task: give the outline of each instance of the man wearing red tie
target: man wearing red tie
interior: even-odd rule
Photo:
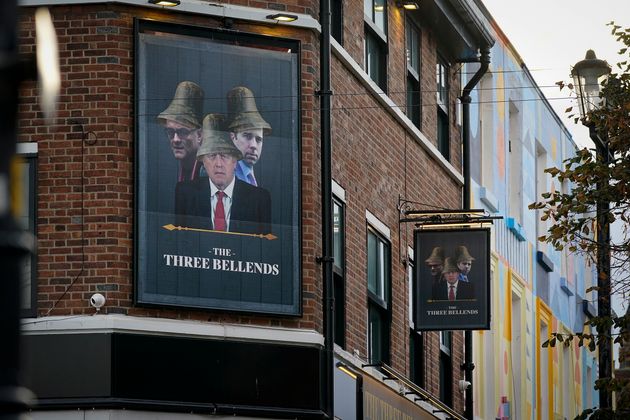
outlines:
[[[262,188],[253,186],[237,179],[234,174],[237,162],[243,155],[229,138],[228,133],[223,130],[223,118],[217,114],[208,114],[203,120],[203,140],[196,157],[203,163],[208,177],[201,177],[195,180],[177,183],[175,205],[176,203],[177,225],[218,231],[260,234],[271,233],[271,201],[269,192]]]
[[[458,280],[459,274],[459,270],[451,257],[446,257],[444,263],[444,267],[442,275],[446,281],[439,282],[433,286],[432,295],[432,300],[437,301],[444,301],[467,300],[475,299],[474,287],[472,283],[463,282]]]

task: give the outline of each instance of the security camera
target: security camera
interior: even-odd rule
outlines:
[[[458,384],[460,392],[464,392],[471,387],[471,382],[464,380],[459,380]]]
[[[106,300],[104,296],[103,295],[99,293],[94,293],[90,298],[90,303],[95,309],[96,307],[97,312],[101,310],[99,309],[104,305]]]

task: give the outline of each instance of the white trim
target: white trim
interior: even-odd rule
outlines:
[[[324,347],[324,337],[314,330],[255,326],[183,320],[127,316],[118,314],[100,315],[59,316],[39,318],[28,318],[22,320],[22,334],[27,335],[92,333],[135,333],[168,336],[205,338],[209,339],[266,342]]]
[[[17,143],[16,152],[18,154],[37,154],[38,152],[38,143],[34,142],[19,142]]]
[[[343,189],[333,178],[332,183],[332,193],[336,198],[344,203],[346,202],[346,195],[344,187]]]
[[[402,111],[399,106],[392,101],[387,95],[368,75],[364,70],[345,50],[335,39],[331,38],[332,51],[342,64],[353,74],[393,118],[407,130],[408,134],[442,167],[449,176],[461,186],[464,184],[464,180],[463,175],[459,172],[444,158],[435,145],[432,144],[428,139],[409,119]]]
[[[407,249],[407,253],[408,257],[411,261],[415,261],[414,254],[414,250],[413,248],[408,246]]]
[[[179,6],[172,8],[163,8],[160,6],[149,4],[147,0],[117,0],[113,1],[95,0],[19,0],[19,6],[47,6],[70,5],[84,5],[110,3],[138,6],[155,9],[170,10],[174,12],[185,12],[211,16],[217,16],[226,18],[239,19],[264,23],[271,25],[279,25],[313,29],[321,33],[321,28],[319,22],[310,15],[290,12],[299,18],[292,22],[280,23],[267,19],[266,16],[270,14],[275,14],[279,12],[278,10],[247,7],[221,3],[209,3],[208,1],[196,0],[182,0]]]
[[[369,225],[373,227],[376,230],[390,242],[391,239],[390,229],[374,215],[366,209],[366,219]]]

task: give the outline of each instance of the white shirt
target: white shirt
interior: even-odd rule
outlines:
[[[226,226],[226,230],[229,231],[229,226],[234,185],[235,185],[235,178],[233,178],[231,182],[223,191],[225,194],[223,198],[223,203],[225,216]],[[215,209],[218,201],[218,197],[216,193],[220,190],[214,185],[210,179],[209,180],[211,192],[211,213],[212,225],[214,226]]]

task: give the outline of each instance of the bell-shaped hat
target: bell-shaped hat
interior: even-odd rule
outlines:
[[[202,142],[197,152],[197,159],[201,160],[204,155],[215,153],[232,155],[238,160],[242,159],[242,153],[229,138],[229,133],[225,129],[225,120],[223,115],[214,113],[206,115],[203,120],[202,138]]]
[[[163,112],[158,115],[157,119],[161,124],[165,124],[167,120],[175,121],[189,128],[200,128],[201,124],[200,120],[202,112],[204,93],[201,87],[192,81],[183,81],[178,84],[173,98],[169,106]]]
[[[432,251],[430,256],[425,260],[426,264],[433,265],[443,264],[444,258],[444,252],[442,248],[443,247],[434,247]]]
[[[444,273],[455,272],[459,272],[458,268],[451,257],[446,257],[444,261],[444,266],[442,272]]]
[[[456,262],[458,263],[466,261],[473,261],[476,259],[475,258],[471,256],[467,249],[467,247],[462,245],[457,247],[455,255]]]
[[[233,132],[251,129],[257,129],[262,128],[265,135],[271,134],[271,127],[269,123],[265,121],[258,111],[253,93],[249,88],[242,86],[238,86],[231,89],[227,94],[228,124],[228,129]]]

